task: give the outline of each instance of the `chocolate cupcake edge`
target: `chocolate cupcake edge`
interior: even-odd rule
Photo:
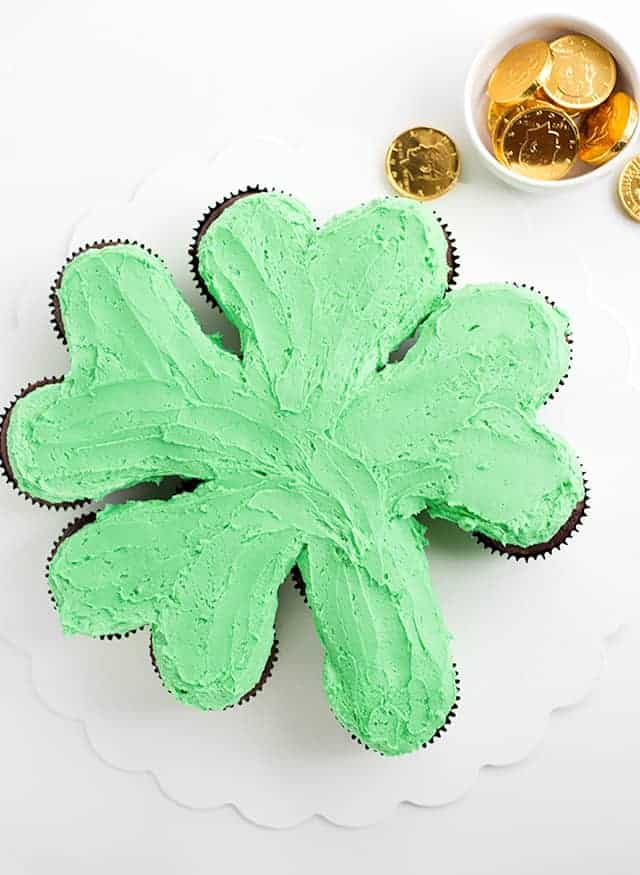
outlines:
[[[199,271],[199,260],[198,251],[199,245],[204,235],[215,220],[219,218],[226,209],[237,201],[245,197],[276,190],[257,185],[249,185],[244,188],[230,193],[206,209],[194,228],[193,236],[188,251],[188,257],[191,274],[199,292],[215,309],[222,310],[219,303],[203,281]]]
[[[47,385],[62,383],[63,377],[48,377],[28,384],[16,394],[8,406],[4,409],[0,422],[0,464],[2,468],[2,473],[7,483],[20,495],[36,506],[61,510],[76,509],[85,505],[90,502],[89,497],[72,501],[52,502],[39,498],[20,488],[13,472],[8,451],[8,430],[12,413],[17,402],[33,391]]]
[[[47,558],[45,575],[48,582],[50,567],[56,553],[64,541],[79,531],[85,526],[95,522],[97,516],[96,512],[90,512],[77,517],[71,521],[62,531],[54,543]],[[128,637],[145,628],[144,625],[121,633],[110,633],[97,636],[100,640],[119,640]],[[49,586],[48,591],[53,606],[57,611],[57,604],[51,588]]]
[[[445,718],[443,723],[433,734],[427,741],[423,742],[415,752],[420,749],[426,749],[432,744],[441,739],[446,733],[457,713],[461,699],[460,684],[460,677],[456,662],[452,664],[454,673],[454,677],[456,692],[455,700]],[[382,757],[387,757],[385,753],[376,750],[369,745],[352,732],[346,730],[350,735],[351,739],[368,751],[370,751]],[[344,729],[340,721],[336,719],[340,726]]]
[[[232,704],[226,706],[221,710],[229,710],[251,702],[264,687],[273,674],[274,667],[279,658],[279,642],[275,634],[275,627],[272,646],[259,679],[257,683],[252,688],[242,695],[238,701]],[[167,689],[163,679],[154,654],[152,637],[150,635],[149,642],[149,654],[151,663],[154,671],[163,687]]]
[[[51,286],[48,302],[50,313],[50,320],[56,337],[66,346],[67,342],[59,297],[58,293],[60,288],[64,272],[70,263],[80,255],[92,249],[101,249],[118,245],[132,245],[137,246],[157,258],[164,264],[164,260],[150,248],[137,241],[126,238],[104,239],[81,245],[68,256],[62,266],[58,271]]]
[[[527,562],[541,558],[545,559],[555,551],[561,549],[574,535],[582,526],[585,519],[588,515],[591,499],[591,494],[586,473],[583,468],[584,497],[577,503],[569,517],[552,537],[545,542],[524,547],[516,545],[503,544],[475,530],[472,534],[476,541],[492,553],[496,553],[519,561],[523,560]]]

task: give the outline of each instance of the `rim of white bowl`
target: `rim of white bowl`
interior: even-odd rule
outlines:
[[[466,77],[464,89],[464,115],[466,127],[474,145],[497,174],[510,184],[515,182],[520,187],[541,190],[565,190],[587,182],[594,181],[607,175],[619,164],[630,156],[630,149],[640,132],[640,124],[638,124],[626,147],[611,160],[581,175],[558,180],[538,180],[513,172],[500,163],[482,141],[474,120],[472,95],[473,85],[478,77],[478,71],[488,53],[513,31],[561,21],[568,31],[583,33],[603,43],[612,52],[619,68],[623,69],[627,77],[635,86],[634,100],[639,101],[640,75],[625,46],[607,30],[596,23],[578,16],[547,12],[513,19],[494,33],[490,40],[485,41],[474,57]]]

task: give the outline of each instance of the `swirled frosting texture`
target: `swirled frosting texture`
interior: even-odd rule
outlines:
[[[324,685],[338,721],[372,747],[389,755],[415,750],[441,727],[456,697],[448,634],[430,584],[422,529],[412,516],[421,509],[504,542],[526,546],[546,540],[562,525],[584,493],[576,457],[564,442],[537,423],[534,415],[568,368],[567,317],[532,292],[503,285],[469,286],[447,296],[447,242],[429,210],[414,202],[383,199],[343,214],[317,231],[308,210],[295,200],[274,194],[255,194],[229,206],[204,234],[197,253],[201,276],[242,338],[241,360],[202,332],[161,261],[138,247],[120,244],[86,251],[65,267],[59,294],[72,367],[62,383],[31,391],[12,410],[7,439],[11,468],[21,489],[50,501],[102,497],[117,489],[172,474],[204,481],[196,490],[165,501],[132,502],[107,508],[59,547],[51,563],[49,580],[65,631],[99,636],[150,624],[154,657],[167,688],[183,701],[201,708],[222,708],[239,700],[258,681],[272,644],[278,586],[297,562],[325,653]],[[387,365],[389,353],[425,319],[417,342],[402,362]]]

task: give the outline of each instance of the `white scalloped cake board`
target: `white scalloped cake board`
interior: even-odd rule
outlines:
[[[146,631],[113,643],[63,637],[47,595],[43,572],[50,546],[73,514],[34,508],[9,489],[0,489],[0,547],[10,570],[0,590],[0,632],[32,656],[34,686],[43,703],[57,712],[82,720],[97,755],[118,768],[153,772],[163,792],[178,803],[200,809],[233,803],[247,817],[262,824],[285,827],[318,812],[340,824],[369,824],[389,813],[402,800],[425,806],[449,802],[469,789],[482,765],[510,763],[526,756],[541,737],[551,710],[582,698],[600,671],[603,639],[624,620],[627,592],[640,552],[632,523],[637,491],[633,484],[637,438],[634,407],[639,402],[628,381],[628,339],[621,325],[597,303],[597,290],[589,288],[588,253],[582,258],[570,243],[558,247],[557,228],[566,226],[572,204],[554,200],[551,222],[548,202],[529,200],[486,178],[469,185],[464,177],[455,191],[434,206],[451,225],[463,256],[461,281],[508,280],[532,282],[572,313],[575,358],[568,382],[541,417],[573,443],[585,463],[592,491],[592,506],[581,532],[551,558],[526,564],[490,554],[467,535],[440,521],[429,525],[431,573],[454,639],[453,651],[461,673],[462,698],[459,713],[443,738],[423,751],[399,758],[383,758],[360,747],[337,725],[326,704],[321,685],[321,655],[307,607],[288,582],[282,587],[278,623],[280,657],[272,678],[253,703],[222,713],[201,713],[179,704],[160,685],[150,665]],[[375,147],[363,142],[320,143],[316,138],[294,148],[274,139],[235,143],[209,162],[198,156],[182,157],[145,180],[131,202],[102,206],[83,218],[75,229],[69,250],[98,238],[123,237],[140,240],[162,255],[209,331],[222,321],[197,294],[188,272],[187,248],[194,224],[209,203],[242,185],[259,183],[292,192],[306,202],[319,219],[386,192]],[[66,354],[54,337],[33,339],[33,312],[46,306],[47,289],[30,288],[17,293],[2,315],[9,369],[2,386],[19,388],[28,379],[65,371]]]

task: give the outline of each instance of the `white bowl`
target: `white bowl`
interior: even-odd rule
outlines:
[[[609,33],[591,22],[578,17],[562,15],[542,14],[519,19],[504,27],[478,52],[467,75],[464,94],[464,108],[465,122],[473,145],[491,171],[510,185],[526,191],[561,191],[602,178],[621,166],[631,154],[631,147],[638,135],[638,125],[627,147],[605,164],[594,168],[578,160],[568,175],[560,180],[541,180],[529,178],[513,172],[499,162],[494,156],[487,126],[488,99],[486,89],[490,74],[503,55],[516,44],[535,38],[539,38],[547,41],[567,33],[580,33],[592,37],[608,49],[615,58],[618,70],[616,90],[622,90],[634,97],[637,101],[640,94],[640,74],[623,45]]]

